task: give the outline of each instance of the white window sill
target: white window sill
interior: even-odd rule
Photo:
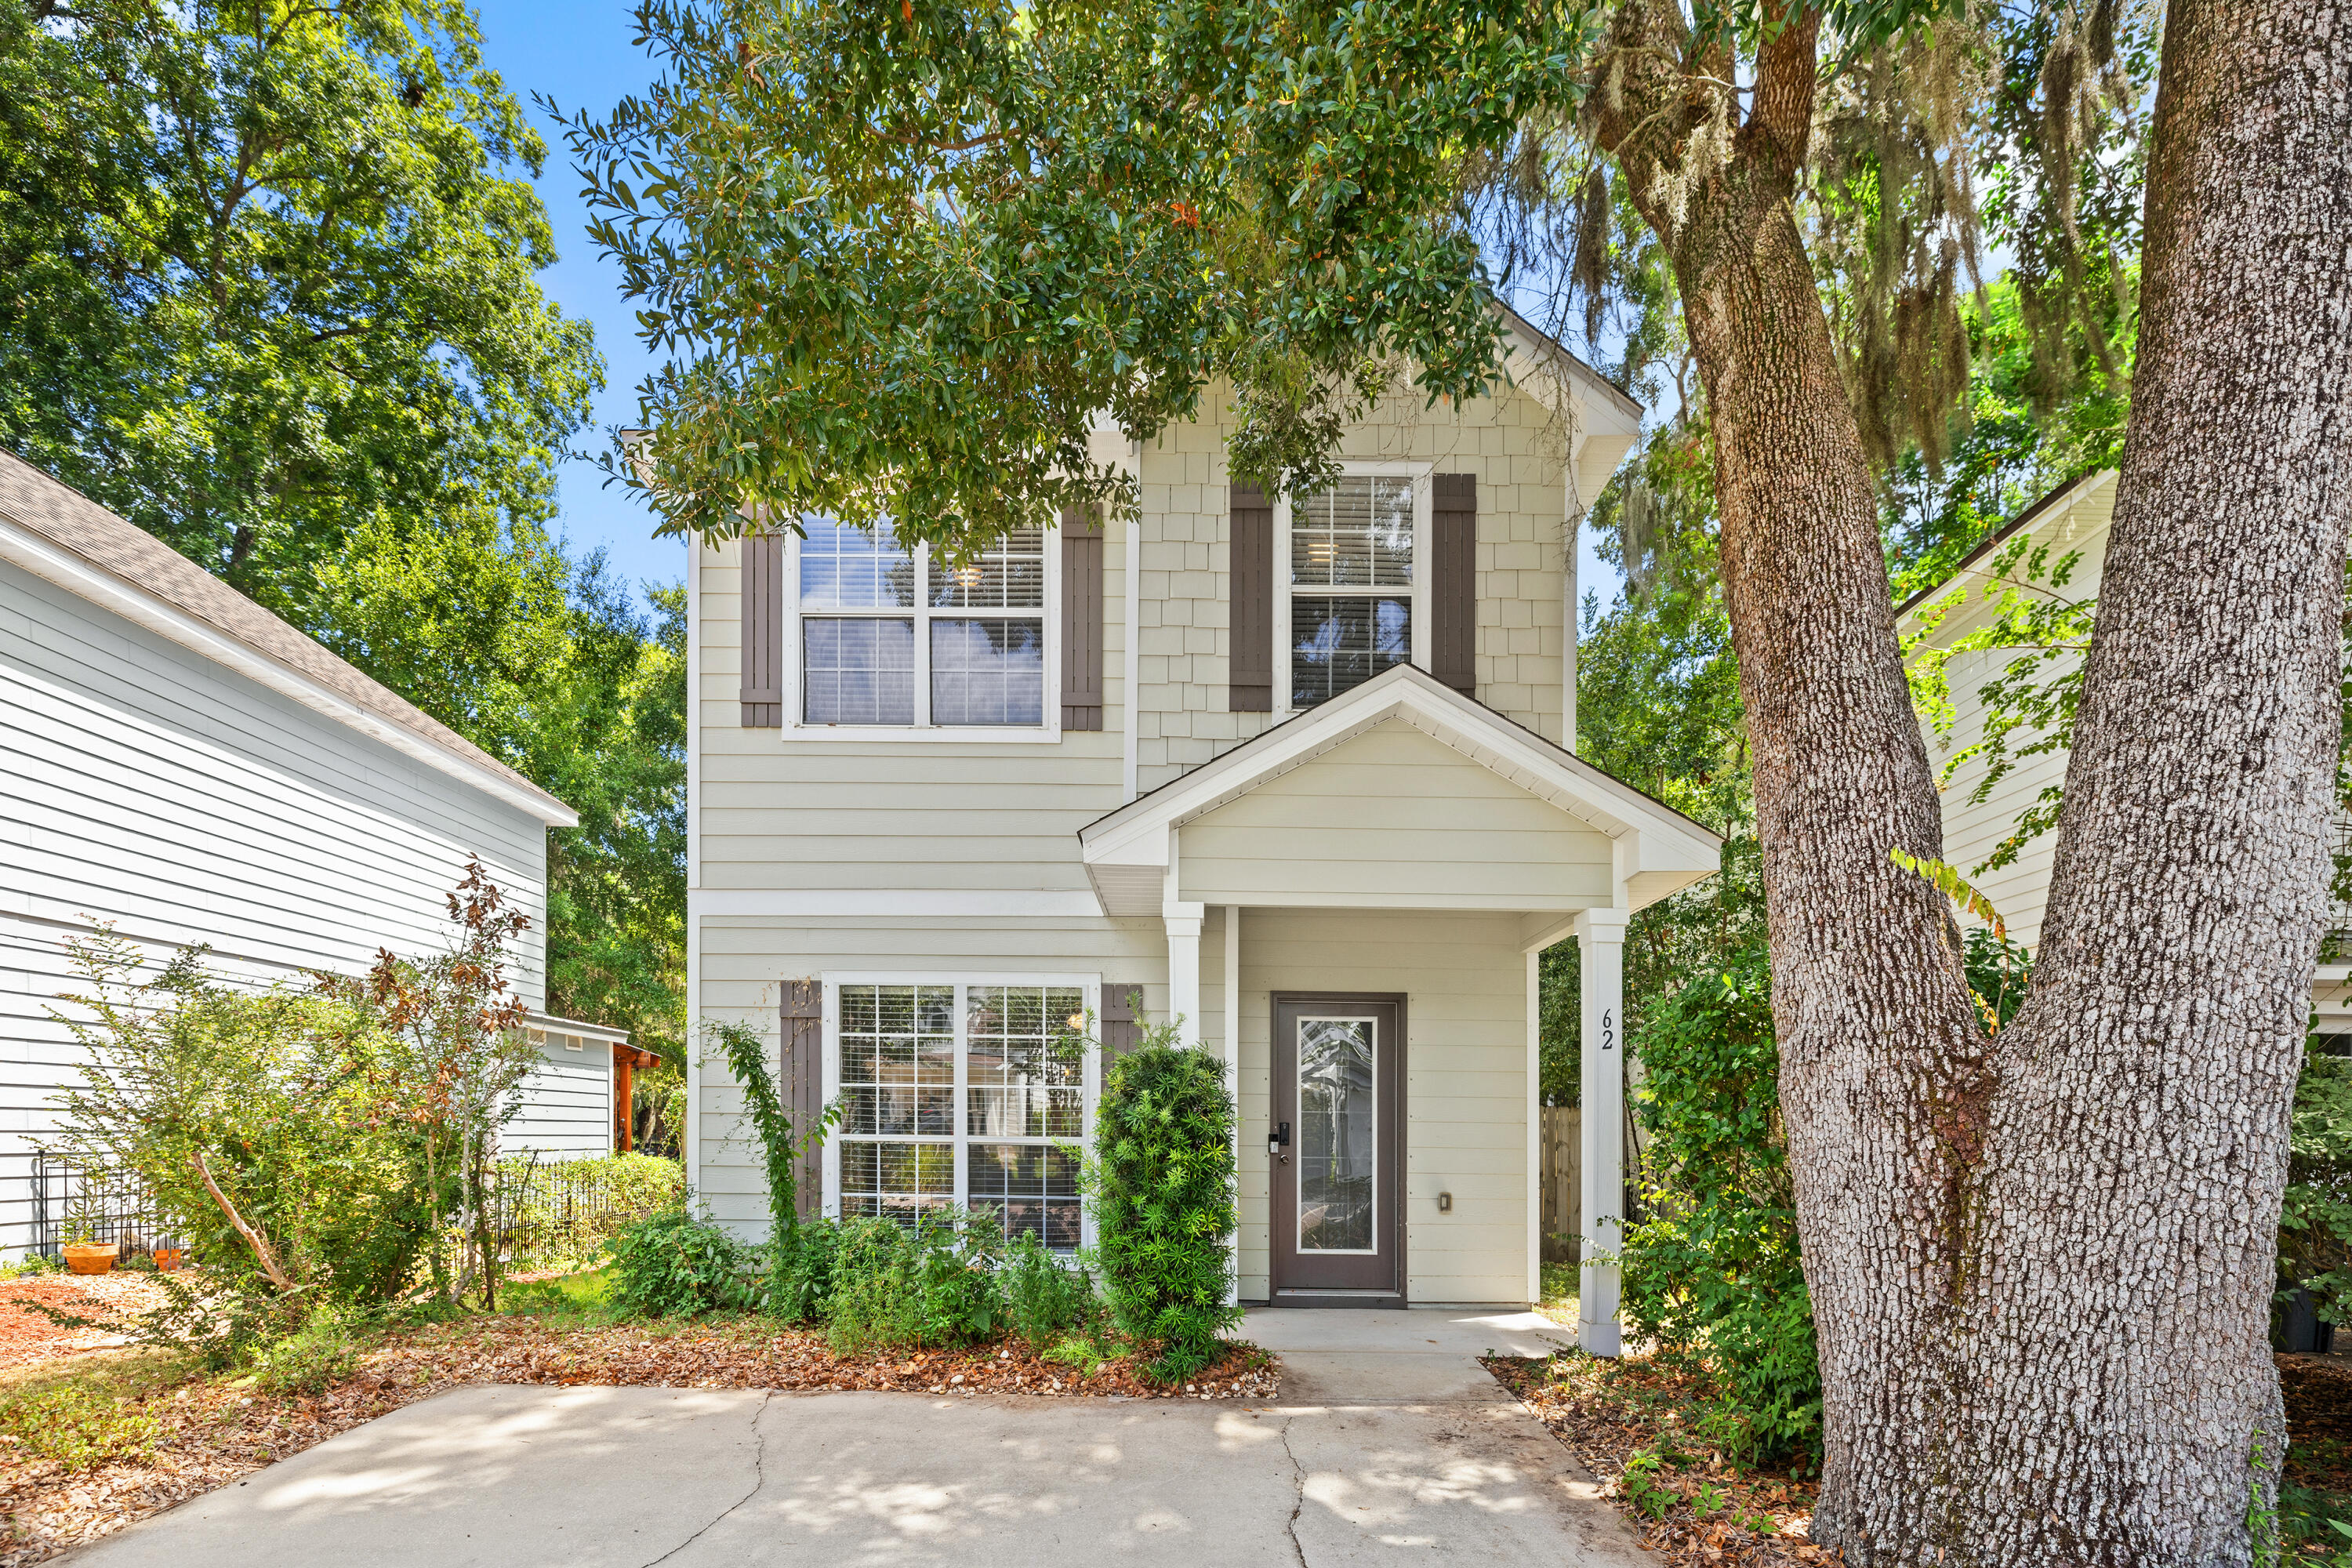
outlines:
[[[786,739],[814,742],[884,743],[1055,744],[1064,738],[1058,726],[950,727],[908,727],[873,725],[803,725],[782,726],[780,731]]]

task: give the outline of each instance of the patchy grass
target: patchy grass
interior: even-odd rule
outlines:
[[[1578,1323],[1580,1279],[1578,1266],[1565,1263],[1543,1262],[1539,1268],[1540,1299],[1537,1310],[1556,1322],[1572,1327]]]

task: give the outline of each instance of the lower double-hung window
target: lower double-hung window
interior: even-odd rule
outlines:
[[[921,1210],[954,1205],[997,1211],[1008,1237],[1028,1231],[1056,1250],[1074,1250],[1081,1241],[1081,1208],[1075,1146],[1087,1131],[1087,991],[1080,986],[975,984],[843,984],[837,989],[838,1084],[845,1115],[836,1136],[840,1212],[845,1218],[877,1215],[911,1224]]]
[[[810,518],[797,549],[802,724],[950,728],[1041,727],[1045,720],[1046,559],[1043,530],[1018,530],[966,563],[950,564],[901,544],[887,522],[870,531],[824,519]]]

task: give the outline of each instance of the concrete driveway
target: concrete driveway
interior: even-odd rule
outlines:
[[[1538,1352],[1563,1335],[1537,1317],[1410,1312],[1254,1312],[1244,1333],[1283,1353],[1289,1373],[1280,1405],[605,1388],[480,1387],[450,1393],[395,1413],[71,1556],[78,1568],[373,1568],[374,1564],[527,1565],[1287,1565],[1472,1562],[1565,1568],[1634,1568],[1646,1555],[1563,1448],[1471,1359],[1486,1349]]]

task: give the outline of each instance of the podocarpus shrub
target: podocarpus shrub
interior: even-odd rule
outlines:
[[[1149,1374],[1169,1382],[1187,1376],[1215,1359],[1222,1332],[1241,1321],[1240,1309],[1232,1304],[1229,1238],[1234,1231],[1234,1107],[1221,1058],[1176,1043],[1172,1024],[1150,1028],[1140,1046],[1110,1064],[1098,1105],[1095,1152],[1087,1175],[1097,1205],[1097,1257],[1115,1321],[1121,1331],[1149,1349]]]
[[[1822,1397],[1811,1305],[1804,1279],[1777,1089],[1777,1054],[1765,954],[1753,949],[1649,1008],[1631,1042],[1646,1073],[1635,1110],[1648,1141],[1643,1171],[1649,1217],[1623,1231],[1624,1312],[1636,1334],[1705,1358],[1719,1389],[1715,1438],[1742,1459],[1819,1461]]]

